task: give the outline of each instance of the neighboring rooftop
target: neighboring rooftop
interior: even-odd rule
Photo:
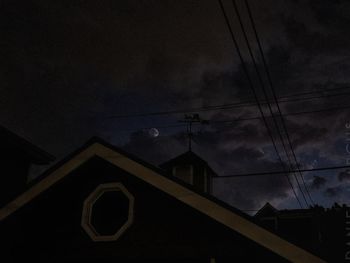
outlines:
[[[12,132],[6,128],[0,125],[0,134],[1,148],[7,150],[11,149],[12,151],[17,150],[24,154],[32,163],[37,164],[47,164],[54,160],[54,156],[50,155],[50,154],[34,145],[23,138]]]

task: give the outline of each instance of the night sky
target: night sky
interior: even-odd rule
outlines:
[[[126,117],[120,116],[197,108],[255,100],[217,0],[98,0],[35,0],[0,0],[0,124],[22,136],[60,159],[81,145],[92,136],[98,136],[153,164],[157,165],[187,150],[186,129],[178,120],[184,119],[184,113]],[[302,169],[346,165],[346,160],[350,155],[346,151],[346,123],[350,121],[349,113],[350,85],[350,2],[345,0],[264,0],[250,0],[252,11],[277,95],[282,100],[291,100],[280,104],[295,153]],[[193,151],[205,159],[219,175],[241,174],[282,170],[262,119],[227,122],[239,118],[261,117],[257,106],[249,106],[200,112],[201,117],[209,121],[209,125],[195,125]],[[284,175],[261,176],[216,179],[214,193],[218,197],[243,210],[257,209],[267,201],[280,208],[299,207]],[[343,170],[303,173],[306,183],[315,202],[327,207],[335,203],[350,203],[350,174]],[[231,1],[223,0],[224,4],[261,102],[263,98]],[[262,63],[243,1],[237,0],[241,15],[260,68]],[[160,134],[155,138],[149,130],[156,127]],[[284,160],[283,148],[277,143]],[[269,114],[265,106],[264,113]]]

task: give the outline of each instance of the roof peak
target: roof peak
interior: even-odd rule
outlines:
[[[165,162],[160,165],[161,167],[163,166],[167,166],[176,163],[180,163],[185,162],[183,163],[194,162],[200,162],[203,164],[204,164],[208,165],[207,161],[204,160],[204,159],[194,152],[190,150],[187,151],[177,156],[176,156]]]
[[[0,210],[0,221],[6,218],[45,191],[73,172],[78,167],[92,158],[96,156],[103,159],[128,173],[133,176],[147,183],[184,203],[186,205],[202,213],[251,240],[292,262],[324,262],[323,260],[300,248],[256,225],[251,217],[238,210],[211,196],[198,193],[181,183],[168,177],[136,160],[124,155],[115,148],[109,144],[105,143],[100,139],[95,137],[88,141],[87,145],[51,170],[45,180],[40,181],[34,186],[23,193],[17,198]]]

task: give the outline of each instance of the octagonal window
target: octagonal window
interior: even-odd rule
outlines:
[[[124,193],[118,190],[105,192],[97,199],[93,205],[92,209],[91,218],[91,224],[97,232],[101,235],[112,235],[118,231],[126,222],[128,219],[129,204],[129,200]]]
[[[91,239],[95,241],[113,241],[118,239],[132,223],[133,217],[133,210],[134,198],[122,184],[118,183],[109,183],[107,184],[103,184],[97,187],[87,198],[84,203],[82,219],[82,226]]]

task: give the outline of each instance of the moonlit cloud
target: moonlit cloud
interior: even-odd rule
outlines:
[[[158,164],[186,150],[185,128],[160,128],[177,124],[184,114],[131,118],[109,118],[115,115],[163,111],[224,104],[249,100],[253,97],[217,3],[211,0],[195,1],[141,0],[100,2],[91,0],[75,2],[34,0],[28,1],[13,1],[0,2],[1,45],[0,76],[0,123],[60,158],[76,148],[93,135],[97,135],[154,164]],[[348,87],[350,63],[349,1],[342,1],[250,0],[277,95],[282,97],[295,93],[328,89]],[[219,122],[244,117],[260,116],[256,106],[200,113],[202,117],[211,121],[209,125],[195,128],[195,151],[209,162],[220,175],[281,170],[266,129],[260,120],[226,123]],[[347,110],[288,116],[285,120],[298,161],[302,167],[344,165],[345,151],[344,125],[348,120]],[[230,203],[247,208],[256,208],[266,201],[283,206],[296,206],[285,177],[261,177],[217,182],[216,195]],[[337,188],[339,183],[347,182],[347,175],[341,173],[336,177],[305,174],[306,182],[312,186],[312,192],[321,204],[350,199],[349,192]],[[350,96],[345,95],[305,101],[280,104],[283,113],[310,111],[349,104]],[[151,138],[144,131],[154,127],[160,131],[160,136]],[[247,51],[242,45],[242,51],[247,59]],[[251,61],[247,61],[248,68],[252,69]],[[238,30],[238,25],[233,23],[234,30]],[[237,32],[241,44],[243,37]],[[281,142],[277,146],[282,153]],[[286,155],[281,155],[287,164]]]

